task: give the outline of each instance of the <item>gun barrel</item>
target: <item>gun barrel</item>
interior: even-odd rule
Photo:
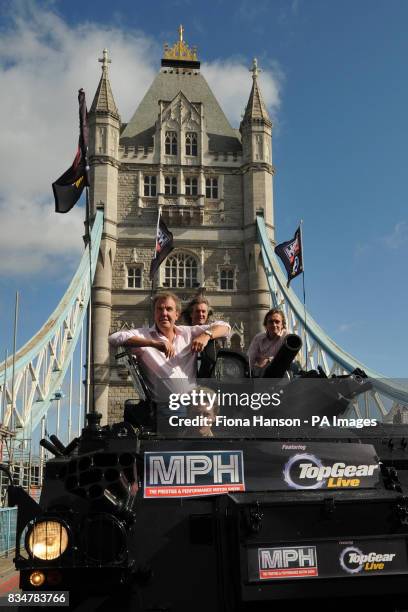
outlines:
[[[283,377],[298,353],[302,346],[302,340],[297,334],[288,334],[285,338],[284,342],[273,360],[264,372],[263,377],[270,378],[279,378]]]
[[[56,435],[53,434],[49,436],[51,441],[58,450],[63,454],[65,454],[66,448],[59,439]]]
[[[62,454],[56,446],[51,442],[46,439],[41,439],[40,441],[40,445],[50,452],[56,457],[58,457],[62,456]]]

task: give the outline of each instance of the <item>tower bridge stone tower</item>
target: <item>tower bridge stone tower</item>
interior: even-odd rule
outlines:
[[[91,206],[104,208],[105,224],[93,290],[94,358],[95,368],[95,405],[107,422],[120,418],[124,399],[133,396],[131,387],[109,354],[107,335],[125,326],[141,326],[149,324],[151,309],[150,262],[153,254],[158,208],[162,208],[163,218],[173,233],[175,249],[161,267],[155,289],[171,289],[187,302],[199,287],[204,288],[216,317],[230,322],[233,332],[229,342],[236,348],[246,349],[252,337],[262,329],[263,318],[271,303],[257,241],[255,218],[260,210],[265,217],[270,239],[274,239],[273,205],[272,126],[258,83],[259,70],[255,59],[252,69],[252,88],[239,131],[231,126],[201,72],[196,50],[185,43],[180,25],[178,41],[171,47],[165,45],[161,68],[128,124],[122,124],[109,82],[107,49],[103,51],[101,79],[90,110]]]

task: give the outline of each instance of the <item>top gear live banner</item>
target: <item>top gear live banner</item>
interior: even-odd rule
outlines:
[[[261,582],[277,580],[304,579],[375,576],[389,574],[408,574],[407,545],[404,537],[389,537],[387,538],[357,538],[345,541],[320,541],[298,542],[294,544],[280,544],[258,547],[250,547],[247,552],[248,582]]]
[[[187,497],[199,495],[210,495],[242,491],[295,491],[376,488],[380,481],[380,471],[378,459],[373,446],[369,444],[340,443],[266,442],[258,441],[241,441],[241,448],[237,451],[237,441],[231,446],[226,442],[219,441],[218,450],[209,450],[204,447],[199,451],[188,451],[188,441],[182,443],[185,449],[170,450],[144,453],[144,497]]]

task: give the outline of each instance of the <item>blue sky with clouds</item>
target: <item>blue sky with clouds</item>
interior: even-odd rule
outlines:
[[[405,0],[368,0],[333,2],[322,0],[280,0],[191,2],[186,0],[144,3],[121,0],[114,2],[25,2],[0,0],[0,114],[1,120],[0,175],[0,361],[11,344],[14,294],[20,290],[19,346],[42,325],[63,294],[80,258],[83,211],[79,206],[68,215],[54,215],[51,182],[71,164],[77,140],[77,89],[82,86],[87,90],[89,106],[101,73],[97,60],[106,45],[112,55],[111,84],[123,121],[128,121],[159,68],[163,41],[174,42],[179,23],[183,23],[187,42],[198,46],[203,72],[234,127],[238,125],[250,91],[251,79],[248,69],[255,55],[262,69],[261,88],[273,119],[273,158],[277,170],[274,183],[276,233],[278,242],[290,238],[302,217],[304,224],[307,305],[311,314],[337,343],[371,368],[390,376],[408,376],[407,333],[408,290],[405,264],[408,253],[407,160],[408,86],[406,76],[408,4]],[[299,278],[292,285],[300,291]]]

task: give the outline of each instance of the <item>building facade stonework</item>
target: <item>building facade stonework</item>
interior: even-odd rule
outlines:
[[[263,214],[272,242],[274,238],[273,204],[272,125],[259,88],[256,59],[252,69],[252,89],[248,78],[249,99],[239,129],[232,128],[202,74],[195,50],[185,45],[181,26],[178,40],[172,48],[165,46],[161,69],[127,125],[121,122],[109,81],[108,68],[110,62],[106,49],[101,60],[102,74],[89,114],[91,183],[91,209],[103,208],[104,214],[104,230],[93,288],[94,387],[96,409],[103,414],[104,423],[121,419],[124,400],[134,395],[132,387],[110,352],[107,340],[109,334],[124,327],[144,326],[151,323],[151,288],[149,273],[154,246],[158,209],[174,236],[174,250],[162,265],[155,281],[154,290],[167,289],[176,293],[186,303],[200,288],[204,288],[216,318],[229,321],[233,329],[229,343],[235,348],[246,350],[252,337],[261,330],[264,316],[271,304],[256,234],[256,214]]]

